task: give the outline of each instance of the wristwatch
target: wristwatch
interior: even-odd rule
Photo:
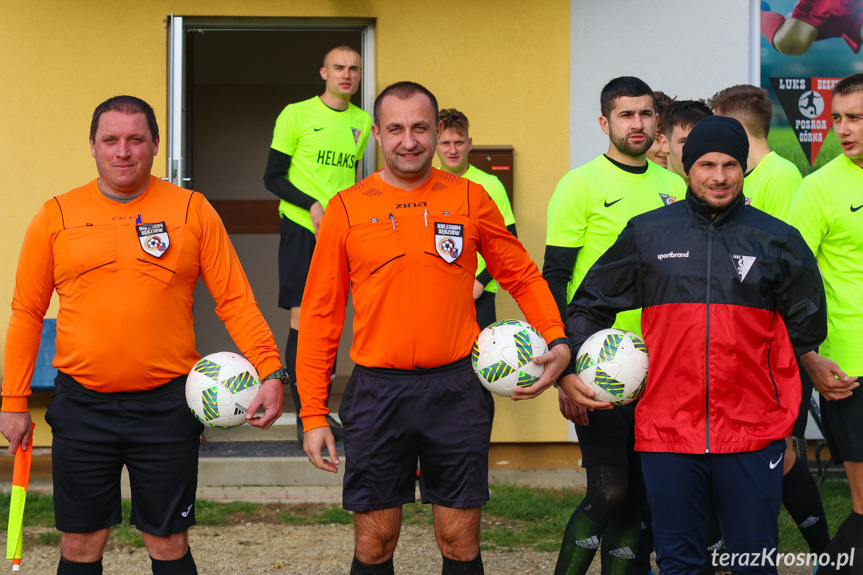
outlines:
[[[262,383],[265,381],[272,379],[277,379],[281,380],[284,385],[290,383],[290,379],[285,367],[281,367],[265,377],[261,378]]]

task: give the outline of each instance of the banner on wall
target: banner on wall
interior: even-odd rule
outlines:
[[[768,142],[773,149],[796,164],[803,175],[809,174],[842,152],[832,133],[831,109],[832,89],[838,80],[848,75],[863,71],[863,55],[859,54],[863,46],[863,0],[772,0],[761,3],[761,86],[767,89],[774,104],[774,115]]]
[[[831,116],[832,88],[841,78],[771,78],[770,82],[773,90],[800,146],[810,166],[812,166],[830,131],[832,123]]]

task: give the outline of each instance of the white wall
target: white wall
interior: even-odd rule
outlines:
[[[608,149],[608,140],[599,127],[599,97],[602,87],[612,78],[624,75],[638,76],[653,88],[683,99],[708,98],[722,88],[750,81],[750,51],[751,39],[750,18],[751,0],[571,0],[570,101],[570,168],[575,168]]]

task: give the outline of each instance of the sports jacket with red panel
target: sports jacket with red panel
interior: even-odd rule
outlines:
[[[575,350],[594,332],[611,326],[618,311],[642,307],[643,337],[649,353],[650,365],[645,391],[636,409],[636,449],[642,451],[689,453],[732,453],[756,450],[790,434],[800,404],[801,386],[795,357],[817,348],[827,335],[824,286],[814,257],[796,229],[757,209],[746,205],[742,193],[727,210],[712,218],[710,208],[688,192],[685,200],[633,218],[613,245],[589,271],[570,303],[567,330]]]

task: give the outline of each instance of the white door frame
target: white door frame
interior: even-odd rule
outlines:
[[[167,145],[168,155],[166,180],[183,187],[191,180],[185,171],[187,163],[183,161],[187,154],[185,122],[186,108],[184,84],[185,74],[185,60],[184,43],[185,33],[189,30],[312,30],[350,29],[362,31],[362,42],[363,70],[361,85],[361,107],[371,115],[376,92],[375,83],[375,23],[371,19],[280,18],[185,17],[171,14],[168,20],[168,116]],[[373,138],[369,138],[362,164],[363,178],[375,171],[375,142]]]

